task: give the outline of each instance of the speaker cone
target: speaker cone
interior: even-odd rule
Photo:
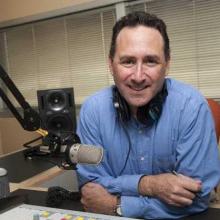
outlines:
[[[47,99],[48,105],[49,108],[54,111],[59,111],[63,109],[66,105],[65,93],[64,95],[64,93],[59,91],[60,92],[53,92],[49,94],[48,95]]]
[[[73,131],[73,126],[71,120],[71,118],[67,115],[63,114],[61,115],[53,115],[48,118],[47,123],[48,130],[51,131],[56,132],[54,133]]]

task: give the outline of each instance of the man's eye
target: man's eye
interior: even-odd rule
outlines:
[[[158,62],[157,61],[153,59],[150,59],[145,61],[146,65],[151,66],[153,66],[157,64]]]
[[[136,63],[132,60],[124,60],[120,62],[122,63],[121,64],[125,66],[128,66],[129,67],[134,65]]]

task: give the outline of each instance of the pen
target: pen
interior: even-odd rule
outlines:
[[[172,174],[174,174],[176,176],[180,175],[174,170],[173,169]]]
[[[174,170],[173,169],[172,174],[176,175],[174,176],[179,176],[181,174],[179,174]],[[191,191],[193,193],[194,193],[197,198],[201,198],[199,194],[200,193],[196,193]]]

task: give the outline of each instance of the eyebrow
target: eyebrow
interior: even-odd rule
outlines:
[[[122,56],[118,59],[120,59],[120,61],[127,59],[136,59],[135,56],[125,55],[123,56]]]
[[[151,59],[159,61],[160,60],[159,56],[155,55],[146,55],[145,57],[144,55],[144,60],[147,59]],[[122,61],[126,59],[136,59],[136,57],[134,56],[127,55],[123,55],[123,56],[119,58],[121,62]]]
[[[143,58],[145,59],[151,59],[159,61],[160,59],[160,57],[156,55],[148,55]]]

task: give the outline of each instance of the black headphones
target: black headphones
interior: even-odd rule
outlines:
[[[154,122],[158,121],[162,112],[163,104],[168,94],[167,88],[166,87],[166,83],[164,82],[162,89],[150,102],[145,105],[138,108],[137,113],[137,120],[143,124],[149,126],[153,125]],[[124,98],[123,98],[119,92],[119,91],[116,86],[113,86],[112,93],[113,91],[113,104],[116,109],[118,117],[121,122],[125,123],[130,120],[131,116],[130,109],[128,104]]]
[[[65,189],[61,187],[57,186],[52,186],[54,187],[49,187],[46,198],[46,204],[51,207],[60,207],[65,200],[74,201],[75,201],[79,202],[81,198],[81,193],[79,192],[72,192]]]

